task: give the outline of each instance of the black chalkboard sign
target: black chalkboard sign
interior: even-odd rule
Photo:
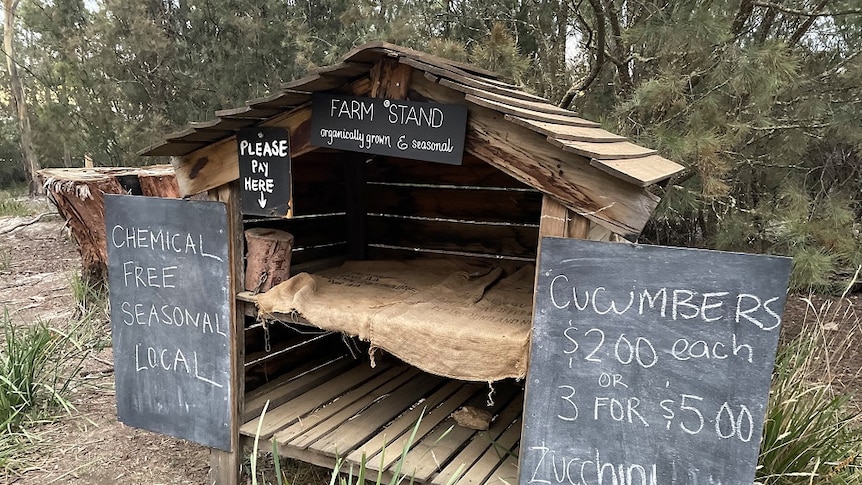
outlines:
[[[227,451],[231,451],[230,350],[231,323],[227,223],[226,207],[223,203],[105,194],[105,210],[112,331],[118,419],[125,424],[182,438]]]
[[[791,263],[788,258],[553,238],[542,238],[536,306],[526,393],[524,431],[520,448],[520,484],[558,483],[655,485],[710,484],[738,485],[753,482],[765,411]]]
[[[292,186],[289,135],[286,129],[274,127],[254,127],[241,130],[237,134],[237,144],[239,161],[241,210],[243,214],[279,217],[285,216],[288,212]]]
[[[314,146],[458,165],[462,164],[467,116],[466,105],[449,105],[427,102],[420,103],[407,101],[321,94],[314,94],[312,101],[312,127],[310,143]]]

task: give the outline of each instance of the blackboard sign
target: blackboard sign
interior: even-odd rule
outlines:
[[[407,101],[321,94],[314,94],[312,102],[312,129],[310,143],[314,146],[458,165],[462,164],[467,116],[466,105],[447,105],[428,102],[419,103]]]
[[[554,238],[542,238],[536,306],[526,393],[524,431],[520,448],[520,481],[521,485],[558,483],[650,485],[715,484],[738,485],[753,482],[768,394],[791,263],[789,258]]]
[[[226,205],[216,202],[105,194],[105,204],[110,300],[118,419],[125,424],[182,438],[227,451],[231,451],[230,352],[231,316]]]
[[[271,127],[253,127],[239,131],[237,137],[240,177],[240,194],[242,214],[281,217],[288,213],[292,185],[289,135],[287,129]]]

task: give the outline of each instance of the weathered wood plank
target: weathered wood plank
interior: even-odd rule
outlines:
[[[590,232],[590,221],[584,217],[579,215],[552,197],[546,195],[543,199],[540,228],[539,233],[540,237],[547,236],[564,237],[582,239],[587,239]]]
[[[538,227],[468,224],[445,221],[401,219],[388,217],[370,216],[368,220],[368,243],[402,247],[489,254],[496,256],[535,258],[537,245]]]
[[[639,186],[644,187],[666,179],[684,170],[686,167],[657,155],[651,155],[646,157],[631,159],[605,160],[591,159],[591,165]]]
[[[589,158],[597,158],[603,160],[628,159],[645,157],[657,153],[656,150],[643,147],[627,141],[622,142],[602,143],[596,143],[571,140],[562,140],[549,137],[548,139],[551,144],[561,147],[564,150]]]
[[[269,439],[274,433],[291,424],[305,414],[339,396],[347,390],[359,385],[386,369],[387,365],[379,365],[375,368],[361,364],[344,373],[290,400],[273,410],[268,411],[264,418],[260,436],[265,439]],[[242,433],[249,436],[256,434],[258,422],[254,420],[244,424],[241,428]],[[301,399],[302,406],[293,404]]]
[[[410,443],[410,448],[414,447],[441,422],[446,419],[468,399],[473,395],[480,386],[479,384],[463,385],[458,393],[445,400],[441,406],[434,408],[435,401],[430,398],[422,404],[423,409],[433,408],[426,412],[418,426],[411,427],[408,431],[390,444],[388,456],[384,456],[382,452],[371,458],[368,463],[368,468],[374,470],[384,469],[394,474],[393,468],[397,466],[396,462],[401,458],[403,451]],[[417,430],[412,444],[409,439],[413,433],[413,429]],[[412,471],[404,468],[401,472],[410,475]]]
[[[422,421],[415,438],[414,444],[419,442],[429,431],[458,407],[475,392],[477,384],[451,380],[433,394],[423,403],[400,416],[382,431],[358,447],[348,455],[347,460],[353,462],[360,462],[364,456],[367,461],[369,469],[377,470],[390,468],[391,462],[397,460],[399,455],[421,416]],[[381,464],[383,458],[388,460]]]
[[[480,485],[484,483],[506,458],[510,456],[511,450],[520,438],[521,430],[521,423],[519,419],[512,422],[510,425],[476,461],[470,468],[458,481],[459,484],[468,485]]]
[[[431,483],[443,485],[454,476],[457,476],[458,470],[463,466],[464,473],[468,472],[484,454],[518,418],[521,414],[522,402],[516,398],[505,407],[496,418],[487,431],[478,432],[466,447],[461,450],[455,457],[450,460],[440,473],[433,477]]]
[[[393,59],[383,58],[375,64],[370,73],[371,81],[371,92],[370,96],[374,98],[383,98],[401,100],[406,99],[412,71],[411,67],[399,63]]]
[[[244,422],[256,422],[266,402],[270,401],[269,410],[275,409],[287,401],[321,384],[342,373],[347,369],[356,365],[356,361],[348,357],[344,357],[337,359],[327,359],[322,362],[314,361],[309,361],[274,380],[246,394]]]
[[[519,446],[514,446],[511,451],[512,453],[507,456],[497,469],[493,471],[491,475],[485,483],[485,485],[512,485],[517,483],[519,474],[518,461],[518,454],[520,450]]]
[[[261,120],[274,116],[282,112],[280,109],[268,108],[261,108],[257,107],[253,108],[249,106],[241,106],[239,107],[231,108],[215,111],[214,116],[225,119],[238,119]]]
[[[310,449],[334,456],[338,454],[348,454],[370,438],[387,423],[407,410],[419,400],[443,382],[444,378],[423,373],[384,398],[363,411],[355,419],[346,421],[339,427],[316,442]]]
[[[526,128],[520,127],[505,120],[502,114],[477,105],[471,105],[469,113],[466,150],[525,183],[539,187],[589,219],[607,227],[614,232],[632,238],[639,234],[659,199],[642,188],[620,180],[594,167],[581,157],[563,151],[547,143],[547,138]],[[463,102],[463,94],[432,83],[421,76],[414,75],[412,88],[425,98],[446,103]]]
[[[576,112],[570,111],[556,106],[545,100],[541,101],[525,100],[505,95],[497,94],[489,90],[485,90],[470,86],[444,78],[441,78],[438,82],[442,85],[466,94],[473,95],[485,99],[528,110],[571,118],[573,123],[586,123],[593,124],[593,122],[578,117]]]
[[[274,438],[280,443],[285,443],[301,448],[307,448],[327,434],[340,427],[357,415],[365,412],[378,402],[386,399],[394,392],[399,392],[399,387],[419,374],[417,368],[397,367],[382,374],[360,387],[350,391],[341,396],[334,402],[305,416],[299,421],[275,434]]]
[[[542,194],[538,192],[508,191],[475,189],[461,189],[430,187],[411,187],[387,185],[374,185],[371,191],[374,195],[368,199],[367,208],[369,213],[451,219],[467,221],[502,222],[525,224],[536,224],[541,207]]]
[[[502,85],[486,78],[478,78],[457,70],[453,70],[450,66],[445,68],[419,61],[415,59],[407,57],[401,57],[399,61],[410,66],[428,73],[440,78],[450,79],[464,85],[490,92],[513,99],[517,99],[536,102],[548,102],[548,99],[528,93],[510,85]]]
[[[210,480],[221,485],[239,485],[243,454],[240,442],[240,427],[244,409],[244,397],[245,388],[243,363],[245,358],[244,319],[243,303],[231,297],[230,302],[231,323],[229,333],[230,380],[232,384],[229,392],[231,447],[229,452],[211,449],[211,460]],[[232,183],[211,191],[208,198],[225,204],[227,208],[228,253],[231,261],[229,268],[230,295],[234,295],[243,289],[244,273],[242,258],[243,253],[242,222],[239,207],[239,183]]]
[[[283,91],[266,96],[250,100],[245,103],[252,108],[268,109],[272,108],[284,110],[284,109],[298,106],[306,103],[311,100],[311,93],[292,90],[281,90]]]
[[[528,119],[512,115],[506,115],[505,119],[514,123],[550,137],[562,140],[569,140],[593,142],[598,143],[626,141],[626,137],[609,132],[600,128],[592,127],[575,126],[566,124],[556,123],[551,123]]]
[[[492,100],[470,94],[465,94],[465,100],[476,105],[503,113],[529,119],[551,123],[568,124],[587,127],[599,127],[599,124],[585,119],[538,111]]]
[[[293,249],[298,249],[306,247],[332,243],[346,240],[347,236],[346,219],[345,215],[333,215],[295,219],[278,220],[276,224],[272,221],[264,221],[247,224],[246,228],[265,227],[286,231],[294,235]]]
[[[457,425],[452,418],[448,417],[430,433],[421,439],[407,455],[403,464],[403,469],[411,471],[419,482],[424,483],[448,464],[456,453],[469,441],[476,438],[477,431]],[[516,407],[521,405],[522,400],[516,396],[521,392],[509,382],[495,383],[494,403],[487,407],[488,393],[487,388],[479,390],[465,405],[486,409],[494,416],[516,399]],[[477,437],[483,441],[486,437]]]
[[[383,56],[396,57],[405,56],[419,60],[423,62],[438,65],[450,66],[479,76],[495,79],[499,77],[499,74],[474,65],[455,61],[412,49],[381,41],[375,41],[356,47],[343,56],[342,61],[367,62],[373,62]]]

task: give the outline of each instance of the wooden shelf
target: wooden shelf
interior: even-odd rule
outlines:
[[[385,476],[391,476],[417,422],[421,419],[415,437],[402,465],[402,473],[415,477],[417,483],[443,484],[460,469],[460,484],[517,484],[517,457],[523,402],[522,385],[509,380],[494,383],[493,404],[488,408],[489,388],[486,384],[451,380],[425,373],[401,363],[380,363],[373,369],[368,363],[345,357],[288,376],[246,396],[247,411],[258,411],[268,399],[271,403],[261,426],[260,439],[267,442],[263,449],[269,449],[273,440],[277,442],[281,455],[332,468],[338,456],[344,460],[341,470],[355,469],[365,455],[368,469],[383,470]],[[495,416],[488,431],[478,431],[458,426],[449,415],[464,404],[488,410]],[[253,439],[258,429],[259,417],[246,415],[247,422],[240,428],[242,435]]]

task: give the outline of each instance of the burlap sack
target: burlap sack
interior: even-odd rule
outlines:
[[[449,260],[424,260],[420,261],[372,261],[348,262],[343,266],[312,275],[301,273],[258,297],[259,310],[264,317],[277,313],[298,313],[318,327],[353,335],[393,354],[413,366],[438,375],[464,380],[493,381],[508,377],[523,378],[526,370],[531,315],[534,266],[528,265],[506,277],[501,267],[466,267]]]

